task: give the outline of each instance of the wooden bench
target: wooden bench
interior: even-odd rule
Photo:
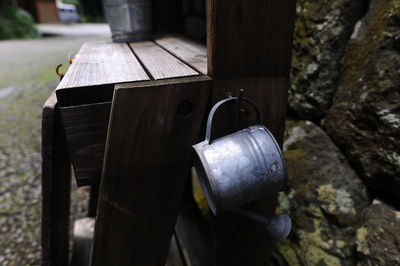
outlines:
[[[108,41],[88,43],[84,44],[71,67],[56,89],[57,97],[64,126],[71,159],[78,185],[82,186],[96,184],[101,175],[105,144],[112,98],[115,84],[139,82],[145,86],[155,81],[160,81],[172,79],[188,78],[194,81],[206,80],[207,62],[207,54],[205,46],[183,37],[163,37],[150,41],[127,44],[119,44]]]
[[[263,228],[229,213],[211,218],[209,231],[201,222],[190,195],[185,187],[190,175],[190,146],[201,139],[203,122],[210,107],[230,92],[237,94],[241,88],[246,89],[246,96],[252,99],[261,107],[265,123],[282,145],[289,81],[291,52],[295,7],[295,1],[237,0],[235,4],[217,0],[207,0],[207,47],[176,35],[169,35],[149,41],[129,44],[117,44],[105,41],[85,44],[51,98],[46,102],[43,112],[43,212],[42,234],[43,265],[67,265],[69,255],[68,242],[70,177],[69,168],[71,162],[79,185],[92,185],[91,214],[95,215],[97,207],[96,226],[91,265],[164,265],[170,249],[178,250],[187,265],[217,265],[268,265],[271,248],[269,239],[263,233]],[[234,113],[229,105],[216,116],[215,136],[222,136],[251,122],[251,112]],[[275,213],[277,194],[245,206],[267,216]],[[157,13],[157,29],[176,28],[175,17]],[[180,6],[180,1],[172,1],[167,8]],[[169,256],[168,265],[172,265],[173,256]],[[165,8],[165,1],[155,0]],[[175,242],[170,245],[173,233]]]

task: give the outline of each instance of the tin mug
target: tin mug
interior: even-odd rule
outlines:
[[[237,97],[229,97],[218,102],[211,110],[207,121],[206,136],[204,141],[193,146],[194,164],[199,180],[201,186],[212,212],[217,215],[225,211],[233,209],[266,195],[274,195],[282,189],[287,178],[286,166],[282,154],[280,147],[268,129],[262,125],[262,118],[261,113],[257,105],[247,98]],[[229,135],[211,141],[212,123],[214,114],[221,105],[236,100],[246,102],[253,106],[256,111],[258,124]]]

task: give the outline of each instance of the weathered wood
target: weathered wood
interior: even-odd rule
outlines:
[[[184,37],[178,36],[168,36],[164,37],[155,38],[155,42],[162,47],[167,50],[186,63],[201,73],[205,75],[207,74],[207,50],[206,46],[200,43],[196,42]]]
[[[194,76],[199,74],[184,63],[161,48],[153,42],[149,41],[147,42],[129,43],[134,52],[151,75],[155,80],[170,78],[182,77],[187,76]]]
[[[109,41],[91,42],[84,44],[77,55],[75,60],[56,89],[57,96],[60,106],[76,105],[75,99],[80,102],[84,99],[76,99],[84,97],[96,97],[96,94],[103,94],[102,90],[98,91],[97,88],[103,88],[103,85],[120,83],[149,80],[147,74],[130,49],[127,44],[115,43]],[[73,89],[91,86],[90,92],[85,95],[81,93],[82,89]],[[93,102],[89,99],[87,103]]]
[[[295,0],[284,1],[276,0],[267,1],[263,0],[235,0],[231,1],[213,0],[207,0],[207,26],[208,74],[213,78],[213,88],[211,102],[215,103],[225,96],[226,92],[230,91],[238,95],[239,89],[244,88],[246,92],[245,96],[255,101],[261,108],[264,119],[264,123],[272,132],[278,140],[282,144],[290,68],[291,52],[295,11]],[[251,222],[231,214],[226,214],[219,217],[214,217],[213,224],[215,235],[215,265],[268,265],[271,248],[271,242],[264,233],[262,227],[257,227]],[[235,104],[223,108],[217,115],[214,128],[216,132],[215,136],[220,136],[245,126],[254,117],[246,114],[255,112],[246,106],[246,112],[237,112],[237,106]],[[245,207],[254,210],[264,215],[269,215],[275,212],[276,201],[277,195],[270,195]]]
[[[228,2],[221,0],[207,0],[207,36],[208,58],[208,70],[212,78],[253,77],[288,77],[290,72],[291,52],[296,0],[291,0],[284,1],[276,0],[255,0],[251,1],[241,0],[233,0]]]
[[[102,103],[60,108],[70,155],[74,170],[78,186],[97,184],[101,175],[108,124],[111,107],[110,101],[105,103]]]
[[[91,266],[105,265],[161,265],[165,263],[185,184],[190,168],[190,154],[191,146],[196,140],[209,92],[210,80],[205,76],[138,83],[116,86],[107,140],[104,169],[102,176]]]
[[[41,223],[42,263],[43,266],[68,266],[69,241],[70,183],[71,182],[70,165],[62,128],[59,115],[55,93],[53,93],[44,105],[42,116],[42,225]]]
[[[111,101],[114,89],[114,82],[137,81],[143,79],[151,79],[145,72],[157,79],[201,75],[192,68],[153,42],[143,42],[132,44],[133,49],[140,57],[140,63],[127,44],[114,44],[106,42],[92,42],[84,45],[63,80],[57,88],[57,96],[62,103],[61,108],[61,114],[66,134],[70,155],[79,186],[95,184],[99,179],[101,173],[110,108],[110,103],[103,102]],[[202,48],[184,39],[175,45],[183,45],[182,51],[188,51],[184,57],[192,61],[190,51],[195,51]],[[197,52],[191,55],[197,57]],[[206,51],[203,45],[202,52]],[[203,67],[205,62],[203,59]]]

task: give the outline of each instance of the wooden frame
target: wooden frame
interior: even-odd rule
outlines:
[[[218,0],[207,0],[207,22],[208,72],[213,81],[211,103],[217,102],[229,91],[237,95],[240,89],[246,89],[246,96],[254,100],[262,109],[265,124],[282,145],[285,124],[287,97],[289,85],[291,55],[296,0],[234,0],[230,1]],[[261,226],[257,226],[252,222],[231,214],[226,214],[213,219],[215,257],[214,261],[215,265],[241,265],[264,266],[269,264],[271,245],[271,240],[265,235]],[[249,118],[244,117],[230,109],[219,114],[217,132],[221,135],[241,127],[248,123]],[[266,216],[275,214],[277,195],[270,195],[246,207]]]
[[[204,68],[205,58],[187,58],[187,48],[167,38],[155,39],[155,44],[168,51],[169,55],[190,67],[184,71],[189,76],[196,72],[195,77],[166,76],[153,59],[148,57],[149,44],[134,44],[124,46],[125,57],[129,47],[142,64],[151,65],[136,83],[114,86],[115,82],[128,82],[129,75],[126,80],[105,82],[96,87],[102,96],[91,98],[89,102],[80,102],[81,95],[90,97],[93,86],[87,85],[58,92],[58,96],[67,95],[67,99],[62,97],[60,109],[54,101],[46,105],[43,114],[43,200],[53,202],[44,204],[43,229],[44,265],[66,265],[65,244],[68,238],[65,234],[67,211],[57,213],[56,209],[69,204],[69,190],[65,188],[69,174],[69,159],[65,152],[67,145],[73,157],[72,161],[76,160],[75,154],[82,156],[82,128],[77,124],[87,110],[94,110],[94,116],[102,113],[99,123],[90,124],[88,137],[98,145],[97,162],[92,168],[82,165],[82,172],[96,170],[96,176],[100,176],[101,160],[105,145],[106,149],[100,190],[95,239],[91,265],[163,265],[166,259],[190,166],[189,146],[197,142],[207,109],[230,92],[236,95],[243,87],[246,91],[246,96],[254,100],[262,109],[265,123],[282,145],[289,82],[291,50],[295,10],[295,0],[280,1],[276,0],[207,0],[207,34],[208,68]],[[244,219],[230,214],[212,218],[213,265],[268,265],[272,242],[263,233],[263,229]],[[250,110],[238,113],[231,105],[219,112],[216,118],[215,134],[220,136],[245,126],[252,121]],[[267,216],[275,213],[277,195],[270,195],[245,207]],[[184,110],[193,106],[196,113],[192,117],[176,116],[184,97],[190,99]],[[110,100],[114,93],[110,120],[108,124],[109,111],[103,108],[99,111],[90,104],[110,108],[110,102],[98,100],[104,97]],[[179,234],[185,231],[183,226],[175,232],[179,243]],[[176,21],[164,26],[175,28]],[[107,123],[108,127],[107,146],[105,140]],[[64,127],[68,143],[63,140]],[[144,156],[147,147],[150,156]],[[159,58],[169,59],[165,54]],[[91,213],[95,213],[92,202]],[[63,124],[59,122],[62,114]],[[86,162],[82,158],[77,162]],[[75,106],[76,99],[80,105]]]

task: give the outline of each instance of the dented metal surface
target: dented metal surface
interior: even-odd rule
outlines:
[[[269,194],[273,195],[282,189],[287,178],[286,167],[280,148],[273,136],[266,127],[262,125],[261,115],[256,105],[247,98],[229,97],[216,104],[211,111],[208,119],[206,136],[206,140],[198,144],[193,146],[194,152],[194,162],[199,180],[212,212],[216,215],[224,211],[236,208],[260,197]],[[224,137],[211,141],[211,125],[214,114],[221,105],[232,100],[239,100],[248,102],[255,107],[259,121],[258,125],[252,126]]]

